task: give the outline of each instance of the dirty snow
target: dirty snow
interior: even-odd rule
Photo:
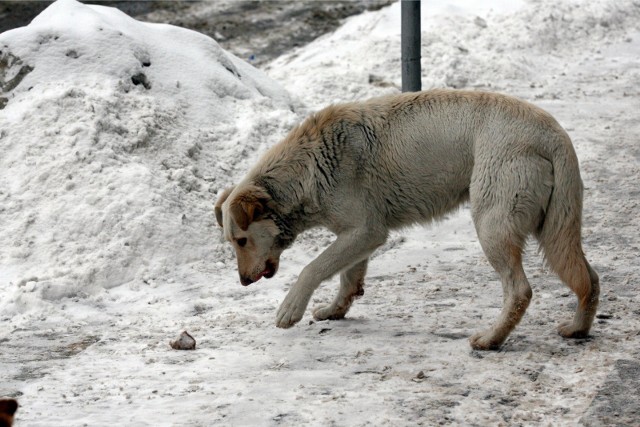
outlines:
[[[266,148],[278,140],[307,113],[330,103],[399,91],[399,4],[348,19],[341,28],[264,66],[267,76],[224,51],[212,39],[176,27],[138,22],[113,9],[60,0],[26,27],[0,34],[2,80],[18,83],[3,94],[7,104],[0,112],[0,373],[0,394],[19,398],[18,426],[145,425],[500,425],[555,425],[596,424],[603,416],[587,409],[618,364],[639,363],[640,162],[640,4],[630,0],[505,2],[423,2],[423,87],[475,88],[510,93],[531,101],[553,113],[573,137],[585,182],[584,248],[603,285],[600,313],[589,340],[566,341],[555,333],[556,324],[573,315],[575,297],[545,268],[532,243],[525,264],[535,297],[524,319],[499,352],[471,352],[466,337],[491,323],[501,309],[501,284],[483,256],[466,208],[435,225],[394,234],[372,260],[364,295],[343,322],[312,322],[309,313],[298,326],[286,331],[274,328],[275,311],[301,268],[332,240],[322,229],[306,232],[284,256],[277,277],[245,288],[239,286],[232,249],[222,243],[211,210],[218,191],[238,179]],[[168,344],[185,329],[197,340],[196,351],[174,351]],[[336,289],[335,280],[320,287],[311,304],[330,301]],[[621,409],[617,419],[629,425],[639,423]]]

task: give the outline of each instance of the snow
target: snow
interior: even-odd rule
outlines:
[[[83,5],[72,0],[62,0],[49,7],[27,27],[7,32],[1,39],[5,49],[33,69],[11,93],[9,103],[3,112],[2,181],[8,183],[2,194],[3,225],[0,235],[9,244],[2,247],[2,257],[14,295],[2,301],[17,310],[25,296],[22,287],[50,301],[96,292],[167,271],[174,266],[203,258],[212,249],[207,234],[211,234],[210,200],[227,181],[220,169],[232,169],[243,148],[238,142],[255,132],[248,111],[262,111],[265,118],[275,114],[292,117],[290,100],[285,90],[264,74],[222,50],[214,41],[198,33],[164,25],[140,23],[113,8]],[[270,142],[271,129],[262,127],[255,144]],[[133,83],[132,77],[145,75],[148,88]],[[200,208],[193,209],[195,199]]]
[[[0,112],[0,255],[0,395],[18,396],[17,425],[164,425],[420,425],[577,424],[617,361],[640,359],[638,292],[640,249],[639,165],[640,9],[635,1],[423,1],[423,87],[465,87],[512,93],[546,108],[567,128],[576,146],[585,183],[584,245],[587,256],[600,275],[603,289],[600,312],[591,340],[565,341],[554,333],[558,322],[573,315],[575,299],[544,266],[532,243],[525,264],[535,297],[522,323],[499,352],[471,352],[466,337],[491,323],[501,309],[500,283],[482,254],[466,208],[440,223],[395,234],[373,257],[364,294],[343,322],[311,322],[310,313],[290,331],[274,328],[275,310],[300,270],[333,239],[325,230],[311,230],[283,255],[279,275],[246,288],[239,286],[232,249],[222,242],[211,208],[220,190],[237,181],[265,149],[283,137],[307,113],[330,103],[399,92],[399,4],[350,18],[341,28],[256,70],[201,34],[171,26],[138,22],[111,8],[58,0],[28,26],[0,34],[0,50],[8,65],[0,74],[6,82],[32,68],[6,96],[7,104]],[[197,340],[196,351],[173,351],[168,344],[185,329]],[[330,300],[337,288],[334,280],[317,290],[311,305]]]

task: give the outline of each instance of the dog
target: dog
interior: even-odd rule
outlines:
[[[469,337],[472,348],[481,350],[498,349],[522,318],[533,295],[522,265],[523,247],[528,236],[536,237],[548,265],[579,298],[574,318],[559,325],[558,333],[566,338],[587,337],[597,309],[600,288],[598,275],[589,265],[582,250],[581,233],[583,187],[577,157],[569,136],[550,114],[522,100],[500,94],[476,91],[434,90],[374,98],[368,101],[332,105],[308,117],[280,142],[271,148],[237,185],[222,191],[215,205],[215,214],[225,239],[235,248],[241,284],[246,285],[277,274],[281,252],[290,247],[299,233],[312,227],[324,226],[337,236],[331,245],[303,269],[276,313],[276,326],[287,329],[301,320],[314,290],[324,281],[339,273],[341,285],[333,303],[315,308],[312,314],[316,320],[343,319],[355,298],[363,294],[368,258],[386,241],[389,231],[437,219],[468,201],[482,250],[503,283],[503,309],[493,327]]]
[[[13,399],[0,399],[0,427],[12,427],[15,412],[17,411],[18,405],[17,401]]]

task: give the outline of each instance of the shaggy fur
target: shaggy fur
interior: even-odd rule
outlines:
[[[585,259],[581,245],[582,184],[576,155],[567,133],[548,113],[528,103],[499,94],[476,92],[436,90],[377,98],[361,103],[352,103],[330,106],[308,118],[281,142],[270,149],[238,185],[222,193],[214,211],[226,239],[235,246],[241,283],[245,285],[276,274],[280,255],[304,229],[322,225],[337,235],[336,240],[304,269],[277,312],[276,326],[287,328],[300,321],[314,290],[324,281],[339,273],[341,287],[333,303],[313,310],[315,319],[343,319],[355,297],[362,294],[369,255],[386,241],[389,231],[417,223],[428,223],[469,200],[473,219],[483,251],[502,280],[504,296],[503,312],[492,327],[469,338],[473,349],[497,349],[523,316],[533,294],[522,267],[522,248],[529,234],[536,237],[551,268],[576,293],[579,303],[574,319],[558,326],[563,337],[586,337],[597,309],[599,291],[598,276]]]

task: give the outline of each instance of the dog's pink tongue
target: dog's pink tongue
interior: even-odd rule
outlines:
[[[264,271],[262,272],[261,272],[257,275],[253,281],[253,283],[257,282],[264,277],[265,273],[265,271]]]

